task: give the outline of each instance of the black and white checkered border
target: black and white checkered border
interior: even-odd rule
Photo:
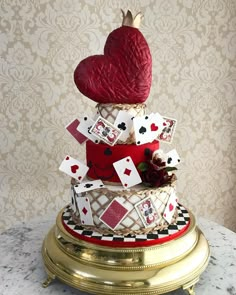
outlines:
[[[190,220],[190,216],[188,212],[185,207],[180,204],[179,203],[177,207],[178,211],[178,216],[177,220],[175,224],[171,224],[167,229],[160,231],[160,230],[147,234],[129,235],[125,236],[112,234],[108,234],[104,235],[92,230],[88,230],[82,226],[76,225],[73,221],[71,216],[71,212],[70,205],[66,207],[62,215],[62,219],[65,225],[71,229],[75,233],[90,238],[94,238],[103,241],[137,242],[141,242],[150,241],[154,240],[168,237],[180,231],[185,227],[186,227]]]

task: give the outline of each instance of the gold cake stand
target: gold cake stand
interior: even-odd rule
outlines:
[[[190,212],[190,226],[182,235],[177,238],[165,243],[147,247],[140,247],[124,248],[103,246],[77,239],[67,232],[62,223],[62,210],[58,215],[56,224],[49,232],[44,241],[42,249],[42,253],[48,278],[42,285],[46,287],[56,278],[73,287],[92,294],[117,294],[121,295],[131,294],[135,295],[158,294],[163,294],[177,289],[182,288],[189,294],[195,294],[194,287],[198,281],[201,274],[207,266],[209,260],[210,252],[208,242],[196,224],[194,216]]]

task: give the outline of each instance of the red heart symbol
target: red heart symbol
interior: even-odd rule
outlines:
[[[76,173],[76,172],[79,168],[79,166],[78,165],[74,165],[70,167],[72,168],[71,169],[72,173]]]
[[[173,209],[174,207],[171,202],[169,205],[169,211],[171,212]]]
[[[150,91],[152,76],[152,63],[150,50],[146,41],[141,32],[136,28],[127,26],[123,26],[110,33],[105,44],[104,51],[104,55],[96,55],[88,57],[80,62],[74,73],[74,80],[77,87],[81,93],[96,102],[101,103],[126,103],[131,104],[144,102],[147,98]]]
[[[151,131],[157,131],[158,130],[158,126],[155,125],[155,123],[152,123],[151,126]]]
[[[69,160],[69,156],[68,157],[67,155],[66,160]]]

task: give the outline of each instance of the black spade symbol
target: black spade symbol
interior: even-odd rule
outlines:
[[[84,186],[85,188],[89,188],[93,186],[94,185],[89,183]]]
[[[92,127],[91,125],[89,128],[88,126],[88,133],[91,134],[92,134],[90,131]]]
[[[153,153],[152,152],[149,148],[145,148],[144,153],[144,155],[148,157],[149,156]]]
[[[172,158],[170,156],[167,160],[167,162],[169,165],[172,161]]]
[[[142,126],[139,130],[139,133],[142,134],[143,134],[147,131],[145,127]]]
[[[123,123],[118,124],[118,128],[124,131],[125,129],[126,131],[126,126],[125,122],[121,122]]]
[[[104,153],[107,157],[108,156],[112,155],[112,152],[110,148],[106,148],[104,151]]]

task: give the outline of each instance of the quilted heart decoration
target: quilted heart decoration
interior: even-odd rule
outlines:
[[[106,41],[103,55],[96,55],[88,57],[79,63],[74,73],[74,80],[77,87],[81,93],[96,102],[101,103],[122,103],[126,104],[143,103],[147,98],[150,91],[152,76],[152,61],[149,47],[144,37],[137,27],[137,23],[140,22],[141,16],[140,12],[134,18],[129,10],[126,15],[123,12],[123,26],[111,32]]]

